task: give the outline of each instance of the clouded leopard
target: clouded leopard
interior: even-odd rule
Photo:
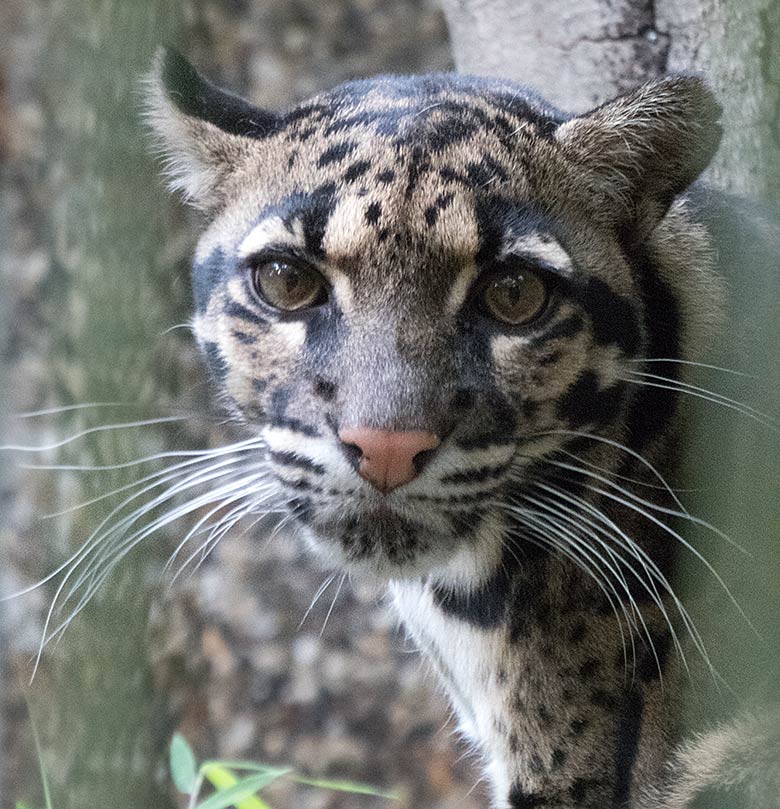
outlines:
[[[735,806],[778,807],[780,784],[773,757],[754,761],[754,750],[777,750],[777,730],[744,722],[680,746],[673,717],[681,660],[703,646],[670,583],[677,549],[686,542],[673,521],[688,516],[666,482],[678,430],[677,405],[688,361],[698,355],[720,310],[711,244],[686,191],[712,158],[720,138],[719,106],[700,78],[679,75],[649,83],[581,116],[569,117],[514,83],[453,75],[393,76],[347,83],[280,114],[260,110],[207,82],[177,53],[161,55],[148,90],[148,116],[165,154],[171,185],[205,213],[208,222],[194,256],[195,332],[222,402],[245,426],[258,475],[245,479],[242,496],[261,480],[276,506],[330,565],[383,578],[408,631],[426,651],[446,686],[463,730],[483,755],[496,808],[682,809],[711,787],[738,789]]]

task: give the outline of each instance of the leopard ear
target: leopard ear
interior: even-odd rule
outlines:
[[[237,96],[220,89],[202,77],[177,50],[165,48],[157,53],[153,68],[146,80],[144,90],[145,116],[155,135],[165,162],[170,187],[182,193],[185,200],[200,208],[207,210],[218,208],[223,200],[221,192],[226,179],[245,159],[259,140],[276,132],[280,122],[277,115],[257,108]]]
[[[722,132],[719,122],[721,109],[713,94],[701,78],[693,76],[671,76],[644,85],[558,127],[555,136],[564,152],[584,175],[592,191],[606,202],[611,221],[629,238],[640,240],[648,235],[665,215],[675,196],[684,191],[708,165],[717,150]]]

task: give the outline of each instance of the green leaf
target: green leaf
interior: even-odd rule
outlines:
[[[363,784],[340,780],[314,779],[301,776],[291,776],[293,780],[299,783],[314,787],[328,790],[358,794],[364,794],[396,801],[401,799],[397,795]]]
[[[207,767],[223,768],[232,770],[247,771],[259,773],[279,773],[288,774],[292,771],[287,767],[281,768],[276,766],[245,760],[207,760],[202,763],[200,772],[204,772]]]
[[[15,809],[30,809],[29,805],[23,802],[16,802],[15,807]]]
[[[274,771],[269,771],[249,776],[245,778],[236,780],[234,784],[226,789],[222,789],[197,806],[197,809],[227,809],[227,807],[236,806],[245,799],[253,797],[257,792],[281,776],[289,774],[290,770],[279,769]],[[213,784],[212,777],[224,784],[224,776],[228,771],[218,765],[213,764],[204,769],[204,774]],[[261,806],[266,809],[267,805],[262,801]]]
[[[182,735],[176,732],[173,737],[170,747],[170,756],[169,760],[172,779],[177,789],[182,793],[189,794],[196,788],[198,779],[196,758],[192,750]]]

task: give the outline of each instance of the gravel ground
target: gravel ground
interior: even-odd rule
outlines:
[[[346,582],[339,592],[336,580],[307,615],[307,609],[325,576],[293,539],[282,534],[267,542],[268,529],[261,525],[245,536],[235,531],[192,578],[167,590],[160,583],[149,642],[157,688],[167,696],[169,712],[201,756],[242,757],[292,765],[307,773],[365,781],[397,790],[405,807],[476,809],[486,801],[476,784],[478,771],[454,736],[445,701],[376,591],[368,583]],[[382,72],[447,69],[449,63],[443,19],[432,0],[210,0],[188,4],[189,55],[215,79],[264,105],[280,107],[346,78]],[[54,271],[41,215],[47,203],[47,167],[39,67],[50,6],[45,0],[4,0],[0,18],[0,150],[3,181],[0,200],[0,260],[2,264],[2,391],[12,412],[48,403],[46,315],[39,305],[40,292]],[[42,594],[7,605],[0,623],[0,734],[0,808],[29,793],[36,778],[24,701],[30,654],[36,647],[47,598]],[[47,569],[52,553],[36,544],[36,516],[64,495],[61,483],[6,466],[0,472],[0,588],[7,592]],[[341,796],[283,784],[268,793],[274,809],[355,809],[384,804],[376,799]],[[181,367],[197,381],[200,369],[191,351],[182,349]],[[222,440],[217,429],[199,437],[212,444]]]

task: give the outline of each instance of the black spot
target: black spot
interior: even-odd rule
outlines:
[[[508,737],[508,745],[510,753],[514,755],[519,751],[520,746],[520,742],[518,734],[513,730]]]
[[[440,194],[434,203],[425,210],[424,217],[427,225],[430,227],[434,225],[438,219],[439,213],[447,208],[454,198],[454,193]]]
[[[589,724],[588,720],[580,718],[570,721],[570,728],[574,736],[581,736],[584,732]]]
[[[315,380],[314,387],[314,393],[320,398],[327,402],[333,401],[336,397],[338,388],[336,384],[320,377]]]
[[[444,484],[454,484],[483,482],[489,480],[494,480],[499,478],[506,472],[507,464],[489,465],[469,470],[449,474],[442,477],[439,481]]]
[[[256,342],[256,338],[252,335],[251,335],[239,330],[233,330],[232,335],[236,340],[245,345],[251,345]]]
[[[317,162],[318,169],[333,163],[342,161],[357,148],[357,143],[353,141],[344,141],[330,147],[321,153]]]
[[[222,355],[217,344],[213,342],[205,342],[203,349],[207,358],[209,369],[217,383],[223,383],[228,371],[228,366],[226,361]]]
[[[485,155],[479,163],[475,162],[471,162],[466,165],[466,169],[468,178],[471,183],[477,186],[485,186],[490,184],[497,179],[506,180],[508,176],[506,170],[493,160],[489,155]]]
[[[383,184],[388,184],[392,182],[395,178],[395,172],[392,170],[384,170],[376,175],[376,180]]]
[[[365,214],[365,219],[368,224],[375,225],[378,221],[382,212],[381,204],[378,202],[372,202],[367,208]]]
[[[531,420],[538,412],[540,407],[540,403],[529,399],[523,399],[521,406],[521,413],[526,420]]]
[[[645,318],[648,340],[645,357],[679,359],[681,352],[681,324],[679,305],[667,283],[659,276],[646,249],[641,246],[628,255],[638,277],[646,309]],[[636,385],[631,387],[635,393],[627,420],[631,448],[639,453],[668,426],[675,413],[679,394],[671,390],[643,385]],[[679,375],[680,365],[673,362],[666,364],[655,364],[650,368],[643,367],[639,370],[661,374],[675,381]]]
[[[557,770],[564,766],[568,757],[567,751],[559,748],[554,749],[552,754],[551,769],[553,770]]]
[[[534,793],[527,793],[518,785],[514,785],[510,791],[509,798],[509,804],[512,809],[534,809],[534,807],[542,807],[548,804],[547,800],[544,796]]]
[[[268,322],[259,315],[258,313],[235,301],[231,301],[224,306],[223,312],[227,317],[242,320],[252,324],[258,327],[263,331],[267,331],[270,327]]]
[[[592,704],[608,712],[613,712],[617,709],[618,705],[617,699],[614,695],[603,689],[596,689],[591,694],[590,699]]]
[[[601,666],[601,661],[595,658],[589,658],[579,667],[579,676],[586,679],[591,679]]]
[[[537,709],[537,713],[540,721],[543,725],[548,726],[552,723],[553,717],[548,707],[544,703],[540,703]]]
[[[268,384],[267,380],[262,379],[258,378],[252,378],[252,387],[256,392],[261,393],[265,391]]]
[[[289,204],[300,219],[305,235],[306,250],[315,257],[324,258],[322,244],[328,220],[333,209],[336,187],[334,183],[326,183],[313,190],[310,194],[302,195],[296,194],[289,200]]]
[[[354,181],[363,175],[370,169],[371,165],[370,161],[366,160],[362,160],[354,163],[348,167],[343,176],[344,181],[348,182],[352,182]]]
[[[405,195],[406,199],[410,199],[418,183],[421,176],[430,168],[430,164],[425,155],[424,151],[420,146],[415,146],[412,151],[409,164],[407,182],[407,186],[405,190]]]
[[[581,373],[575,382],[560,399],[557,405],[558,416],[569,421],[574,428],[588,423],[606,424],[614,420],[618,414],[624,397],[625,383],[618,383],[606,388],[601,388],[597,374],[590,369]]]

